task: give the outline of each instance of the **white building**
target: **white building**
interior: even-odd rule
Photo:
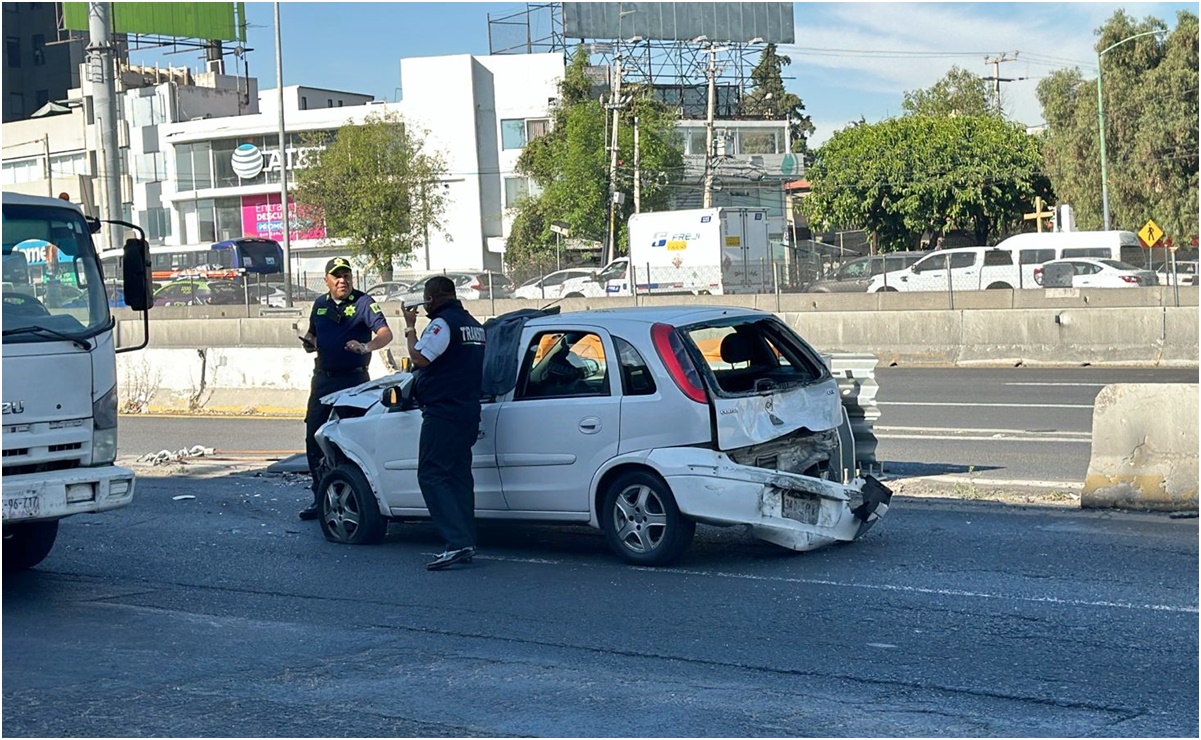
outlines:
[[[525,143],[547,131],[564,71],[564,57],[558,54],[482,56],[460,55],[404,59],[399,63],[403,97],[400,103],[377,102],[367,95],[299,86],[283,89],[288,158],[279,156],[277,90],[258,91],[255,80],[223,75],[140,68],[122,72],[120,143],[126,174],[121,178],[125,217],[143,226],[153,244],[173,246],[206,244],[247,235],[282,240],[281,172],[301,167],[311,136],[357,122],[376,112],[398,111],[410,125],[425,131],[427,150],[441,154],[446,163],[444,234],[431,229],[426,247],[396,269],[409,273],[462,269],[503,269],[504,246],[512,223],[512,205],[534,185],[514,170]],[[86,85],[52,115],[4,124],[3,188],[39,194],[62,192],[94,213],[97,136],[84,122],[89,90]],[[794,164],[788,150],[786,121],[719,121],[717,129],[716,186],[714,205],[768,206],[775,239],[784,231],[782,182],[792,177]],[[317,226],[293,218],[289,233],[295,273],[319,278],[322,265],[331,254],[346,254],[351,246]],[[704,121],[681,121],[679,125],[686,153],[688,186],[680,188],[674,208],[699,207],[701,173],[704,167]],[[47,161],[53,179],[45,178]]]

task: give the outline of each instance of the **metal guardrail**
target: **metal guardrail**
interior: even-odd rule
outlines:
[[[873,354],[841,353],[828,355],[828,364],[838,383],[842,404],[848,416],[855,445],[855,461],[858,467],[870,470],[878,466],[876,452],[878,441],[873,428],[881,413],[875,401],[879,386],[873,374],[879,359]]]

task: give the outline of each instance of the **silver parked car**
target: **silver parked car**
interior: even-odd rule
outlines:
[[[925,256],[929,252],[894,252],[885,254],[860,257],[843,263],[833,272],[804,286],[804,292],[821,293],[850,292],[866,292],[870,278],[881,273],[905,269]]]
[[[477,518],[486,519],[576,522],[601,529],[612,551],[629,563],[656,566],[672,562],[689,546],[696,524],[745,525],[758,538],[799,552],[862,536],[887,510],[892,492],[869,476],[844,485],[844,468],[854,469],[851,435],[836,382],[816,352],[782,321],[770,313],[735,307],[640,307],[558,314],[557,309],[519,311],[489,321],[481,429],[473,454]],[[413,375],[400,372],[324,398],[335,410],[316,436],[329,466],[319,482],[321,526],[328,540],[356,545],[381,541],[389,521],[428,517],[415,475],[421,414],[410,394]]]

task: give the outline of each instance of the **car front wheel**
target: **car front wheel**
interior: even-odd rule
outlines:
[[[320,485],[320,521],[322,532],[328,540],[339,543],[359,545],[376,544],[384,538],[387,528],[387,520],[380,514],[378,502],[369,483],[359,468],[351,464],[342,464],[323,476]]]
[[[666,565],[678,558],[689,545],[695,532],[695,523],[682,515],[668,486],[658,477],[646,472],[635,471],[622,474],[613,481],[607,490],[602,505],[602,524],[608,544],[619,557],[632,564],[647,566],[659,566]]]

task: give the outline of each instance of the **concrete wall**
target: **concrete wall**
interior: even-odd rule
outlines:
[[[1080,501],[1083,508],[1128,508],[1175,511],[1198,510],[1198,386],[1194,384],[1114,384],[1105,386],[1098,395],[1094,405],[1090,465]]]
[[[847,312],[783,311],[779,315],[822,353],[865,353],[877,356],[882,365],[947,366],[1019,365],[1074,366],[1198,367],[1198,310],[1196,306],[1174,307],[1137,306],[1121,308],[1059,309],[867,311]],[[299,346],[295,324],[304,320],[300,308],[291,315],[247,318],[243,307],[153,309],[150,349],[119,355],[122,400],[133,408],[164,410],[208,409],[229,412],[303,410],[313,361]],[[373,378],[394,371],[405,352],[402,334],[396,330],[397,340],[373,358]],[[481,318],[528,305],[520,301],[474,301],[467,308]],[[142,323],[130,317],[118,322],[119,346],[133,346],[142,340]],[[633,302],[629,299],[578,300],[574,303],[612,306]],[[386,304],[384,310],[395,330],[401,325],[398,305]],[[195,312],[209,311],[209,320],[195,320]]]

